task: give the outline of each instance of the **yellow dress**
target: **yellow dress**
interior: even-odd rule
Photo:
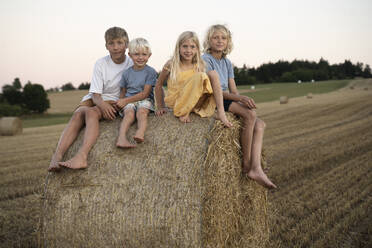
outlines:
[[[178,117],[183,116],[191,112],[195,112],[202,117],[208,117],[213,115],[215,111],[216,105],[213,95],[213,90],[209,78],[206,73],[202,72],[196,72],[195,69],[190,69],[179,73],[176,80],[174,81],[169,80],[167,85],[168,91],[167,95],[164,99],[167,106],[173,109],[174,115]],[[202,104],[199,109],[193,109],[199,100],[205,93],[206,97],[205,100]]]

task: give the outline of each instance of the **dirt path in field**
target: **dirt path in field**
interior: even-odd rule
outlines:
[[[354,89],[350,89],[350,86],[329,94],[315,95],[311,100],[304,97],[290,99],[288,104],[279,104],[279,101],[259,104],[257,112],[267,124],[264,143],[269,165],[269,174],[273,181],[279,186],[278,190],[269,193],[269,200],[275,214],[271,216],[272,233],[270,246],[293,247],[300,243],[302,247],[365,247],[358,245],[371,243],[368,233],[372,226],[370,211],[372,203],[372,94],[372,80],[361,80],[352,82]]]

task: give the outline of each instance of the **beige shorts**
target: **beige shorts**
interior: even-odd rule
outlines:
[[[80,107],[84,106],[89,107],[93,107],[97,105],[93,102],[93,100],[91,99],[87,99],[89,100],[86,100],[82,102],[81,101],[77,107],[76,107],[74,111],[75,111]],[[114,105],[116,102],[112,100],[108,100],[104,102],[107,102],[112,105]]]
[[[124,115],[124,111],[127,109],[132,109],[135,111],[136,111],[141,108],[145,108],[150,110],[151,111],[155,111],[154,106],[154,101],[150,98],[146,98],[146,99],[139,101],[127,104],[119,113],[119,114],[122,118]]]

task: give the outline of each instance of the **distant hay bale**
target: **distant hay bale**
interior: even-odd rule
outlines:
[[[349,88],[353,90],[354,88],[354,86],[350,86]]]
[[[280,104],[284,104],[288,103],[289,99],[288,96],[281,96],[280,99]]]
[[[313,94],[312,93],[308,93],[307,96],[308,99],[312,99],[313,98]]]
[[[369,89],[366,87],[363,89],[367,91]]]
[[[22,132],[22,122],[20,118],[16,117],[4,117],[0,118],[0,135],[8,135],[10,136],[23,133]]]
[[[102,122],[100,126],[100,137],[89,155],[88,162],[90,166],[86,169],[76,171],[65,169],[59,173],[49,173],[46,181],[39,233],[40,245],[44,247],[262,247],[268,242],[267,190],[253,181],[242,176],[241,171],[241,160],[239,140],[240,122],[229,114],[228,117],[235,127],[228,129],[212,118],[200,118],[191,114],[192,123],[184,124],[170,114],[162,117],[150,116],[145,142],[132,149],[122,150],[115,147],[115,142],[118,135],[120,120]],[[69,159],[82,144],[83,130],[64,158]],[[128,133],[131,138],[136,130],[133,126]]]

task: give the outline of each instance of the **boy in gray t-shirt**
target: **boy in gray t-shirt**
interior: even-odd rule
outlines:
[[[133,138],[138,143],[144,142],[144,136],[147,125],[147,116],[150,111],[154,111],[153,88],[156,82],[157,76],[157,72],[151,67],[146,64],[151,55],[151,49],[148,42],[142,38],[136,38],[129,43],[129,55],[133,61],[133,66],[124,71],[120,83],[121,91],[120,98],[117,102],[117,106],[120,110],[120,114],[123,118],[120,128],[119,135],[116,146],[120,148],[132,148],[137,146],[129,142],[126,136],[128,130],[132,123],[137,119],[137,130]]]

